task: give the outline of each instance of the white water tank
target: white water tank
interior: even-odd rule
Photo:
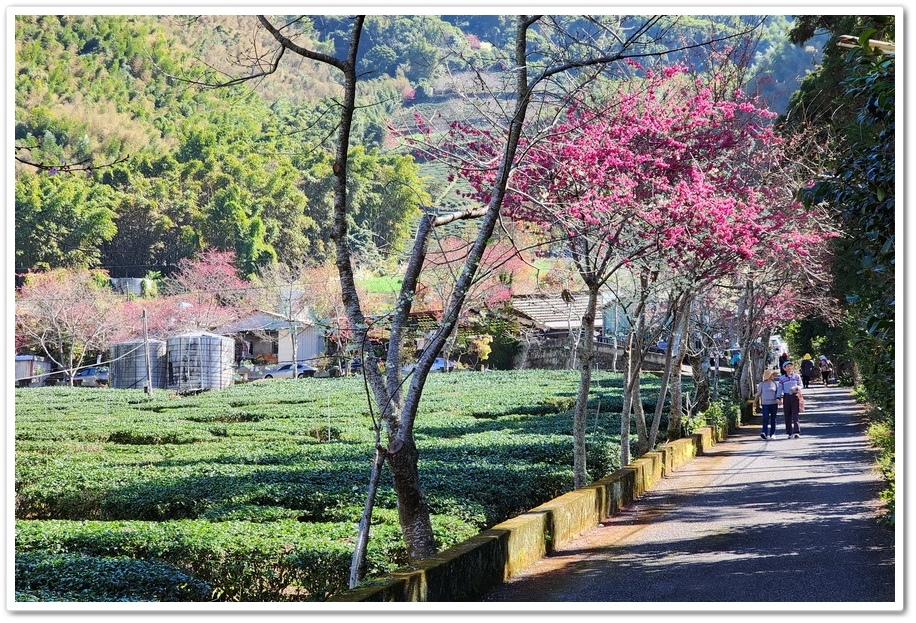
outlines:
[[[232,338],[205,332],[200,332],[176,336],[168,339],[166,348],[167,388],[184,392],[227,388],[234,383],[234,357],[235,343]]]

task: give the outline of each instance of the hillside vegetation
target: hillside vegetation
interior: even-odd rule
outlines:
[[[252,16],[22,15],[16,17],[15,131],[16,143],[16,272],[59,267],[105,268],[113,276],[143,277],[151,271],[171,274],[179,261],[210,247],[235,251],[242,274],[252,274],[271,263],[320,263],[330,258],[331,154],[328,141],[335,131],[333,111],[341,86],[329,67],[298,58],[284,58],[275,74],[226,88],[202,88],[266,68],[270,41]],[[468,119],[473,114],[466,97],[478,95],[481,83],[496,89],[505,75],[503,59],[513,30],[504,16],[375,16],[369,20],[359,60],[364,73],[352,155],[354,236],[367,262],[396,261],[421,207],[450,210],[467,204],[441,165],[418,163],[396,143],[390,129],[416,113]],[[786,19],[773,16],[761,32],[755,73],[763,91],[774,95],[791,88],[812,62],[813,54],[785,44]],[[346,18],[315,16],[289,20],[288,35],[328,53],[339,53],[345,43]],[[684,16],[683,38],[731,28],[726,17]]]

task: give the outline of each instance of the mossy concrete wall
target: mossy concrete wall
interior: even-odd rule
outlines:
[[[647,453],[621,469],[591,485],[572,491],[495,526],[461,543],[417,564],[370,581],[365,586],[342,592],[329,600],[335,602],[411,602],[477,601],[481,595],[510,578],[560,545],[570,541],[646,493],[659,480],[724,438],[727,430],[707,425],[689,437],[665,444],[659,450]]]

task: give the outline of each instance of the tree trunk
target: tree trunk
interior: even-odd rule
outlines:
[[[667,397],[669,383],[673,366],[673,353],[674,341],[673,336],[669,336],[668,343],[666,349],[664,367],[662,375],[660,387],[652,422],[651,429],[649,436],[649,448],[653,446],[657,437],[660,427],[664,404]]]
[[[412,435],[405,439],[402,445],[395,444],[397,451],[392,452],[389,448],[387,459],[392,475],[393,483],[398,502],[398,512],[399,520],[410,561],[417,561],[429,558],[437,552],[431,524],[429,507],[420,482],[417,463],[419,454]]]
[[[595,356],[595,346],[594,331],[598,292],[597,286],[590,286],[588,292],[588,302],[585,314],[582,318],[579,345],[579,361],[580,377],[573,423],[574,487],[579,488],[588,485],[586,441],[587,406],[590,390],[592,372]]]
[[[638,440],[637,451],[640,456],[651,450],[654,444],[654,440],[650,443],[649,436],[646,425],[645,410],[641,394],[641,370],[638,370],[635,379],[633,395],[633,411],[635,420],[637,424]]]
[[[366,575],[366,556],[370,532],[372,515],[382,468],[386,458],[385,448],[377,444],[375,457],[373,461],[364,509],[360,519],[356,543],[352,557],[349,582],[349,588],[355,588],[360,580]]]
[[[629,432],[629,419],[633,413],[637,434],[637,451],[638,455],[645,453],[651,447],[642,404],[640,378],[642,371],[642,359],[644,351],[643,337],[646,332],[645,309],[648,296],[649,279],[641,275],[640,280],[640,297],[634,313],[626,348],[626,353],[624,391],[624,408],[621,415],[621,425],[623,433],[624,425]],[[628,437],[621,437],[621,466],[627,465],[630,461]]]
[[[708,353],[701,351],[698,353],[688,353],[687,358],[691,368],[696,392],[695,401],[695,406],[698,413],[706,412],[709,409],[711,400],[708,370],[709,366],[708,361]]]
[[[682,374],[681,363],[682,353],[677,353],[672,360],[672,368],[670,378],[670,404],[666,437],[667,441],[674,441],[682,437],[681,424],[683,417]]]
[[[667,441],[674,441],[682,437],[683,399],[682,395],[683,391],[682,366],[686,351],[686,345],[682,344],[685,340],[688,333],[691,303],[691,299],[687,297],[683,302],[680,311],[676,314],[677,321],[676,325],[675,340],[677,344],[677,349],[671,361],[671,400],[667,433]]]
[[[624,466],[630,463],[631,458],[629,441],[631,420],[632,417],[637,431],[637,453],[641,455],[647,451],[646,445],[648,441],[648,437],[642,403],[640,380],[641,370],[640,359],[641,348],[635,336],[635,332],[631,332],[627,343],[624,375],[623,406],[621,417],[620,466]]]
[[[632,396],[629,392],[625,392],[623,398],[623,404],[620,421],[620,447],[619,454],[621,467],[630,463],[630,433],[632,414],[632,405],[633,401]],[[624,383],[626,384],[629,370],[629,366],[627,366],[624,377]]]
[[[442,215],[426,222],[418,233],[401,289],[398,307],[392,321],[388,358],[387,384],[383,382],[379,373],[371,368],[366,371],[379,405],[385,405],[383,412],[389,430],[388,463],[391,469],[398,502],[399,521],[411,562],[431,557],[436,551],[428,505],[422,490],[418,469],[418,455],[413,432],[424,385],[435,358],[455,329],[468,292],[473,283],[485,250],[497,224],[531,95],[526,67],[527,29],[533,21],[520,17],[517,28],[516,55],[517,99],[514,115],[509,125],[508,139],[490,199],[485,209],[468,211],[455,215]],[[480,217],[481,221],[477,237],[470,249],[438,328],[431,335],[426,348],[419,357],[401,407],[396,404],[401,392],[400,366],[389,365],[399,360],[397,354],[405,327],[418,275],[423,263],[426,242],[433,226],[445,225],[458,219]],[[355,308],[348,307],[351,323],[365,335],[366,325],[353,289]],[[337,258],[345,291],[352,284],[353,274],[349,263]],[[339,224],[345,232],[345,221]]]

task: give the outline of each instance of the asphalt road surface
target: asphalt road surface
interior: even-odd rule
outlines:
[[[652,490],[627,508],[484,596],[482,602],[614,602],[614,610],[626,604],[744,604],[754,610],[766,610],[769,603],[782,610],[789,604],[820,604],[827,610],[902,611],[903,603],[901,573],[895,573],[895,529],[879,524],[881,479],[861,421],[861,411],[846,388],[816,386],[807,389],[800,438],[786,439],[781,408],[777,420],[777,433],[772,440],[760,439],[759,417],[655,485]]]

